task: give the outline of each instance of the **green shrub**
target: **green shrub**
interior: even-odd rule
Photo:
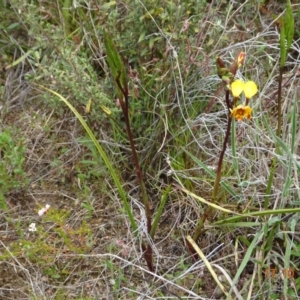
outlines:
[[[17,139],[13,131],[7,129],[0,133],[0,157],[1,155],[0,162],[0,206],[2,209],[6,209],[5,198],[5,193],[10,191],[21,187],[27,183],[26,175],[23,167],[25,159],[26,149],[22,139]]]

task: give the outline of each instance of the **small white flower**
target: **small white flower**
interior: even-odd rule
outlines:
[[[166,162],[170,167],[171,165],[171,163],[169,155],[168,154],[166,158]]]
[[[176,60],[178,56],[178,55],[175,49],[173,47],[172,51],[173,49],[173,56]]]
[[[36,224],[35,223],[31,223],[29,226],[28,231],[33,232],[37,231]]]
[[[167,172],[167,176],[171,176],[174,172],[173,170],[168,170]]]
[[[47,213],[48,209],[49,211],[50,205],[48,204],[46,204],[45,207],[44,207],[38,211],[38,215],[41,216],[42,216]]]
[[[45,214],[46,210],[47,209],[43,208],[39,210],[38,213],[39,216],[43,216]]]

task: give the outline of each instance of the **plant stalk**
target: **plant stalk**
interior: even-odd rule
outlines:
[[[232,118],[230,116],[231,112],[230,111],[231,106],[229,98],[229,92],[230,91],[226,90],[226,102],[228,109],[228,114],[227,127],[222,150],[219,158],[217,171],[213,189],[211,202],[216,204],[217,200],[217,196],[219,188],[222,172],[222,167],[223,161],[227,146],[230,134]],[[202,216],[198,222],[198,223],[193,236],[193,240],[196,242],[200,236],[204,231],[203,228],[204,228],[204,224],[207,218],[212,214],[213,209],[211,206],[207,207]]]
[[[145,208],[145,212],[147,221],[147,231],[150,235],[151,231],[151,214],[148,196],[144,182],[142,173],[140,165],[134,142],[130,124],[128,106],[129,101],[128,100],[128,87],[122,88],[120,81],[117,77],[116,82],[120,89],[125,99],[119,99],[120,103],[123,113],[125,121],[127,135],[129,140],[136,171],[137,176],[142,195],[143,203]],[[153,265],[153,260],[152,249],[149,243],[147,246],[142,240],[142,245],[143,255],[146,261],[148,267],[151,272],[155,271],[154,270]]]
[[[148,196],[147,193],[143,178],[143,175],[140,167],[138,158],[131,130],[128,114],[124,114],[125,121],[126,125],[126,129],[128,137],[132,151],[133,158],[136,170],[138,180],[142,195],[143,203],[144,204],[147,221],[147,232],[150,233],[151,229],[151,214]]]

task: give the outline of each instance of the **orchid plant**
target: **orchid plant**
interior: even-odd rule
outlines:
[[[213,189],[211,203],[218,203],[217,198],[221,177],[221,173],[224,156],[227,146],[230,134],[232,120],[233,118],[238,121],[249,120],[252,118],[252,109],[249,103],[251,98],[257,94],[258,90],[256,83],[253,81],[247,81],[245,82],[239,79],[235,79],[236,74],[238,69],[243,65],[246,55],[244,52],[240,52],[229,68],[227,68],[221,58],[217,56],[216,62],[219,76],[222,80],[225,90],[225,99],[228,111],[228,116],[227,127],[222,150],[220,154],[216,176]],[[193,240],[197,241],[201,234],[204,233],[204,223],[211,214],[213,209],[212,206],[208,206],[199,220],[193,236]],[[189,241],[187,239],[187,246],[192,253],[195,253],[194,249]],[[241,96],[243,93],[245,100],[241,101]]]

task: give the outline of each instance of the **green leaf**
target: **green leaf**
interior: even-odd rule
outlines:
[[[163,194],[160,204],[155,216],[151,229],[150,234],[151,238],[153,238],[158,225],[159,221],[164,209],[166,203],[169,198],[170,197],[168,197],[171,190],[171,185],[169,185]]]
[[[20,23],[18,22],[16,22],[11,24],[6,28],[9,30],[15,29],[15,28],[20,26]]]
[[[101,10],[102,9],[106,11],[109,10],[112,6],[116,5],[116,1],[111,1],[107,3],[106,3],[101,6]]]
[[[143,31],[139,38],[137,43],[139,43],[144,40],[146,33],[146,31]]]
[[[6,69],[8,69],[14,67],[20,63],[33,53],[39,48],[36,46],[34,47],[33,48],[29,50],[16,60],[11,64],[7,66],[6,65]]]
[[[287,50],[288,52],[290,48],[293,40],[294,34],[294,22],[293,13],[290,1],[287,1],[287,5],[285,14],[284,23],[284,27],[285,35],[287,42]]]
[[[284,21],[282,27],[281,25],[280,40],[280,56],[281,54],[280,66],[283,67],[286,61],[287,55],[292,43],[294,35],[294,20],[293,13],[290,1],[287,1],[287,5],[284,17]]]
[[[117,87],[119,100],[120,99],[122,99],[124,95],[124,92],[127,93],[127,89],[128,85],[127,82],[126,70],[121,58],[117,50],[115,45],[112,40],[110,36],[104,31],[104,42],[107,54],[107,59],[110,70],[114,78]]]
[[[249,212],[226,218],[226,219],[219,220],[211,224],[212,226],[221,225],[227,225],[227,223],[231,223],[236,222],[244,218],[254,217],[262,217],[270,215],[287,214],[292,213],[296,213],[300,212],[300,208],[286,208],[284,209],[279,209],[275,210],[271,209],[272,210],[265,210],[259,211]],[[275,222],[279,220],[272,218],[269,223],[269,225],[273,225],[274,223]]]

